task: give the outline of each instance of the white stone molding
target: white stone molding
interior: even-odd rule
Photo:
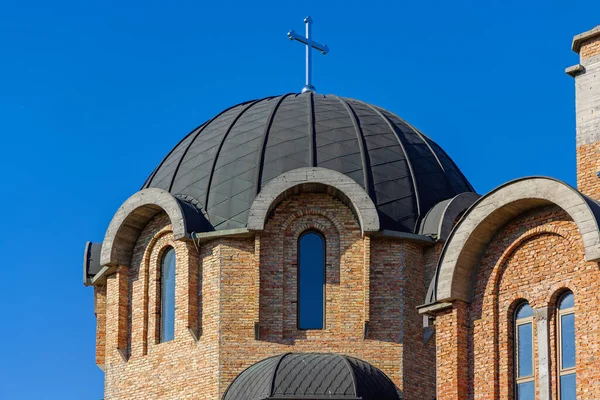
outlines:
[[[380,226],[378,214],[375,206],[368,194],[360,185],[350,178],[343,174],[326,168],[314,167],[305,167],[286,172],[269,182],[256,197],[249,211],[248,224],[248,229],[252,231],[262,231],[270,212],[285,198],[301,190],[303,186],[320,185],[328,187],[328,192],[342,201],[349,206],[357,217],[363,233],[379,231]]]
[[[600,205],[565,183],[551,178],[543,177],[530,177],[509,182],[497,188],[481,198],[470,208],[453,231],[445,245],[437,268],[436,277],[435,301],[440,302],[458,299],[469,302],[471,298],[474,272],[482,255],[493,237],[503,226],[518,215],[535,208],[550,205],[556,205],[565,211],[577,225],[583,241],[586,261],[600,261],[600,235],[598,219],[600,212]]]
[[[200,231],[206,227],[202,214],[191,205],[175,197],[165,190],[154,188],[148,188],[140,191],[128,198],[114,215],[105,234],[100,257],[100,265],[105,266],[115,266],[120,265],[129,266],[134,246],[142,230],[151,219],[161,212],[165,212],[168,216],[172,225],[173,237],[177,240],[189,238],[192,231]]]

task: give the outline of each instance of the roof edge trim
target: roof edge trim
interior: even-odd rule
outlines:
[[[600,36],[600,24],[590,30],[574,36],[572,43],[572,51],[579,54],[581,47],[582,43],[587,40],[591,39],[597,36]]]
[[[586,261],[600,261],[600,205],[564,182],[553,178],[538,176],[517,179],[503,184],[477,200],[466,212],[451,233],[443,249],[434,278],[435,282],[434,292],[435,296],[429,303],[457,300],[470,301],[472,296],[473,282],[473,275],[478,259],[485,250],[495,234],[508,222],[524,212],[546,205],[554,205],[564,210],[577,225],[584,245]]]

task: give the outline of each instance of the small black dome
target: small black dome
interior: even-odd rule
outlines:
[[[323,167],[345,174],[363,187],[377,208],[382,229],[417,233],[421,218],[437,203],[461,193],[473,191],[472,187],[451,159],[436,143],[394,114],[381,108],[356,100],[330,95],[325,96],[309,92],[302,94],[289,94],[242,103],[225,110],[190,133],[171,151],[149,177],[143,187],[159,188],[192,202],[203,210],[215,230],[247,227],[248,211],[256,196],[267,183],[284,172],[303,167]]]
[[[379,369],[364,361],[352,357],[335,354],[305,353],[288,353],[265,359],[249,367],[234,379],[223,396],[223,400],[248,400],[279,399],[283,398],[292,400],[329,398],[353,400],[400,400],[397,389],[391,380]]]

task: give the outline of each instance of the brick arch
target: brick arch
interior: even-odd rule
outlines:
[[[255,199],[249,211],[248,224],[248,230],[262,231],[269,215],[284,199],[292,194],[303,191],[323,190],[323,187],[330,194],[337,197],[350,207],[359,222],[362,232],[375,232],[380,230],[379,217],[375,205],[365,190],[356,182],[342,173],[325,168],[316,167],[312,168],[299,168],[282,174],[268,183],[261,191]]]
[[[141,347],[142,355],[148,355],[149,335],[149,324],[151,304],[151,297],[155,297],[155,293],[151,294],[149,289],[151,269],[156,269],[166,249],[169,247],[176,249],[176,244],[173,238],[171,225],[166,225],[160,229],[152,236],[146,245],[143,252],[142,257],[139,263],[138,273],[138,277],[143,283],[143,294],[144,292],[142,315],[142,331],[140,336],[142,340]],[[131,338],[132,346],[134,345],[133,337]],[[176,250],[176,262],[178,262]],[[130,301],[130,307],[133,302],[134,301]],[[154,258],[155,262],[151,262]]]
[[[517,216],[529,210],[548,205],[556,205],[567,213],[577,226],[583,240],[586,261],[596,261],[600,259],[600,235],[598,219],[600,208],[598,204],[563,182],[545,177],[520,178],[503,185],[481,198],[468,211],[453,231],[442,252],[436,274],[435,301],[463,300],[469,302],[472,296],[474,272],[482,255],[493,237],[505,224]]]
[[[319,215],[324,217],[330,220],[333,224],[339,233],[343,228],[343,224],[336,215],[331,212],[321,210],[317,208],[307,208],[296,211],[287,218],[281,225],[281,230],[286,231],[288,227],[297,219],[307,215]]]
[[[154,188],[148,188],[140,191],[128,198],[114,215],[106,232],[102,246],[100,260],[101,265],[120,266],[130,266],[132,255],[135,244],[142,230],[152,218],[162,212],[167,214],[172,225],[173,237],[177,240],[188,238],[192,232],[200,232],[206,230],[207,226],[206,220],[202,213],[189,203],[177,198],[165,190]]]
[[[573,289],[575,286],[570,282],[564,282],[558,283],[549,288],[549,294],[545,300],[546,304],[550,307],[556,307],[559,297],[563,295],[566,291],[571,291],[577,301],[577,291]]]
[[[160,307],[160,276],[161,262],[166,250],[172,247],[175,251],[176,268],[181,269],[185,261],[182,256],[182,252],[187,252],[186,246],[182,243],[175,240],[172,232],[168,226],[164,226],[153,238],[153,239],[146,249],[144,256],[142,265],[145,270],[145,297],[144,301],[145,309],[145,318],[144,343],[143,354],[147,355],[149,346],[153,348],[158,338]]]
[[[183,278],[184,286],[189,286],[197,289],[186,292],[187,301],[181,306],[187,310],[186,320],[191,329],[197,329],[201,314],[199,298],[198,274],[193,271],[197,255],[192,241],[175,240],[170,221],[166,214],[159,214],[143,229],[136,243],[129,272],[129,299],[128,310],[130,321],[129,338],[130,354],[134,357],[145,356],[155,345],[157,331],[156,322],[157,302],[159,298],[157,282],[159,278],[158,273],[164,252],[170,247],[175,250],[178,273]]]
[[[488,391],[498,397],[508,397],[511,392],[513,377],[512,365],[514,348],[512,339],[513,331],[511,325],[515,308],[521,301],[527,301],[533,309],[545,306],[537,296],[519,286],[511,288],[508,296],[501,296],[500,286],[513,256],[522,248],[533,240],[544,237],[548,235],[560,238],[569,247],[581,248],[581,244],[577,243],[578,237],[573,235],[568,228],[557,225],[569,216],[561,212],[556,220],[534,227],[523,232],[514,232],[504,240],[495,241],[490,247],[488,256],[482,259],[481,264],[483,269],[478,270],[474,279],[478,280],[477,296],[472,300],[469,306],[469,318],[479,329],[475,328],[473,336],[469,337],[469,348],[475,348],[476,344],[484,348],[485,358],[490,360],[489,365],[484,367],[480,356],[473,355],[471,368],[469,374],[474,381],[478,380],[475,371],[489,373],[489,378],[484,381],[480,380],[475,385],[483,391]],[[494,340],[481,342],[483,331],[487,331],[487,336],[493,337]],[[516,220],[506,227],[518,226],[521,220]],[[552,212],[548,209],[543,215]]]
[[[486,290],[485,296],[492,295],[496,296],[499,291],[499,286],[511,256],[527,242],[539,236],[546,235],[553,235],[558,236],[564,239],[574,248],[577,240],[568,230],[556,225],[543,225],[541,226],[537,226],[528,230],[515,239],[502,253],[495,264],[490,278],[493,288],[493,293],[488,294]]]

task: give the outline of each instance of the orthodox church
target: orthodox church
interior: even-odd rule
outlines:
[[[530,177],[508,182],[484,195],[478,195],[452,159],[433,140],[392,112],[355,99],[315,93],[307,70],[307,85],[302,93],[291,93],[249,101],[226,109],[186,135],[114,214],[102,242],[85,244],[83,284],[94,288],[96,320],[96,364],[105,372],[105,399],[328,400],[600,399],[600,189],[600,26],[574,37],[573,48],[581,62],[565,71],[576,80],[576,117],[577,189],[550,177]],[[328,49],[311,40],[309,17],[306,38],[290,31],[290,38],[322,52]]]

